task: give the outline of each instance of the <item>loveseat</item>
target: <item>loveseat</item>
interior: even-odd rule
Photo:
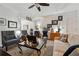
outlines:
[[[15,36],[15,35],[14,31],[1,31],[2,37],[2,43],[3,47],[6,47],[6,52],[8,50],[8,46],[18,43],[19,41]]]
[[[3,46],[1,47],[6,47],[6,52],[8,50],[8,46],[15,44],[18,44],[20,40],[19,38],[23,35],[27,34],[27,31],[26,30],[22,30],[21,32],[20,30],[19,37],[16,35],[15,36],[16,31],[1,31],[2,37],[2,44]]]

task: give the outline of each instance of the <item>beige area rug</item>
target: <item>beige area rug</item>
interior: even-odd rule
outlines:
[[[23,47],[22,46],[23,54],[20,54],[19,51],[20,51],[17,45],[16,46],[9,48],[10,49],[6,52],[13,56],[37,56],[37,51],[29,48]],[[47,44],[45,48],[44,46],[41,50],[41,56],[52,56],[53,54],[53,45],[52,41],[47,41]],[[51,45],[51,43],[52,43],[52,44]]]

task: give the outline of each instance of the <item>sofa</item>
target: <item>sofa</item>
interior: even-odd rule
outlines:
[[[20,41],[15,37],[15,35],[14,31],[1,31],[2,37],[2,43],[3,47],[6,47],[6,52],[8,50],[8,46],[15,44],[16,44]]]
[[[54,40],[53,51],[53,56],[63,56],[66,51],[72,46],[77,45],[79,45],[79,35],[77,34],[68,34],[68,42],[66,43],[67,42],[63,42],[60,40]],[[79,48],[75,49],[73,50],[75,51],[70,52],[72,53],[68,55],[73,56],[79,55]]]
[[[21,32],[17,35],[16,36],[17,32],[16,34],[17,31],[1,31],[2,37],[2,44],[3,46],[1,47],[6,47],[6,52],[8,50],[8,46],[15,44],[18,44],[20,42],[20,38],[22,35],[26,35],[27,33],[27,31],[25,30],[24,30],[20,31]],[[19,36],[18,37],[18,35],[19,35]]]

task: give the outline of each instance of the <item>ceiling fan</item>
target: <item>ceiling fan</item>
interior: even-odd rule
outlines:
[[[49,4],[47,3],[35,3],[29,7],[27,8],[29,9],[35,6],[38,10],[38,11],[42,11],[41,10],[40,6],[49,6]]]

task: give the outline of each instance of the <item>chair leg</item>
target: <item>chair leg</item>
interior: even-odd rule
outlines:
[[[38,56],[40,56],[41,52],[42,51],[38,50],[37,51]]]

